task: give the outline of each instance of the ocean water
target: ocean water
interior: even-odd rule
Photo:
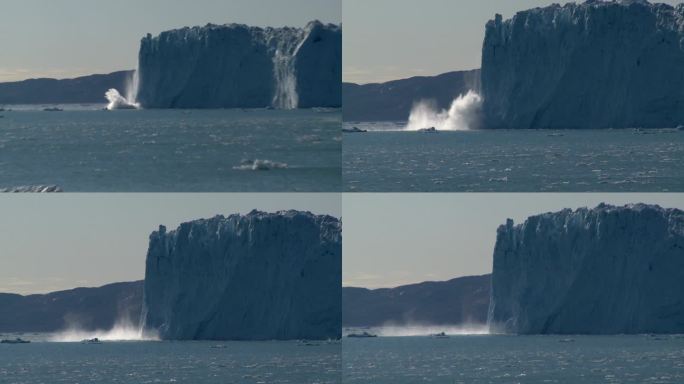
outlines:
[[[366,133],[345,133],[343,139],[343,190],[375,192],[490,192],[680,192],[684,190],[684,131],[673,129],[645,130],[626,129],[618,130],[505,130],[447,131],[431,133],[400,131],[403,123],[344,123],[345,129],[354,126],[370,130]]]
[[[339,191],[341,187],[341,110],[259,110],[255,109],[201,110],[130,110],[102,111],[102,105],[63,106],[64,112],[44,112],[41,106],[17,106],[0,114],[0,162],[0,189],[29,185],[56,185],[65,191],[153,192],[168,191],[202,192],[259,191]]]
[[[405,383],[622,383],[684,383],[684,336],[522,336],[478,335],[474,336],[452,336],[448,338],[414,337],[385,337],[358,339],[344,339],[342,348],[344,383],[400,384]]]
[[[182,383],[194,384],[257,383],[332,383],[339,384],[341,379],[341,343],[316,343],[308,346],[295,342],[201,342],[120,341],[97,344],[83,344],[79,342],[36,342],[12,345],[0,344],[0,383],[26,384],[83,383],[105,384]]]

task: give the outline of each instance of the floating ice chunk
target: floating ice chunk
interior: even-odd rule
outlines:
[[[244,159],[239,166],[234,166],[233,169],[238,170],[264,171],[268,170],[277,169],[283,169],[288,168],[287,164],[264,159],[265,160],[256,159],[254,160]]]

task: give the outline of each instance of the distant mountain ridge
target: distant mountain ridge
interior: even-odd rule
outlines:
[[[363,288],[345,287],[342,294],[343,318],[343,326],[379,326],[387,324],[397,325],[426,324],[436,325],[481,324],[486,324],[489,305],[491,275],[460,277],[446,281],[417,283],[393,288],[386,288],[370,290]]]
[[[0,83],[0,105],[13,104],[58,104],[81,103],[106,103],[104,95],[108,89],[115,88],[121,91],[125,90],[126,84],[134,71],[126,70],[105,74],[97,74],[69,79],[59,79],[45,78],[29,79],[21,81]]]
[[[414,103],[424,99],[429,100],[434,100],[438,108],[447,109],[455,98],[471,89],[479,90],[480,69],[463,71],[453,71],[434,76],[420,76],[380,83],[365,84],[361,85],[347,82],[342,83],[343,121],[406,121]]]
[[[377,326],[390,323],[396,325],[415,323],[442,325],[455,325],[463,323],[486,323],[490,288],[490,275],[460,277],[447,281],[418,283],[393,288],[371,289],[351,287],[342,287],[342,326]],[[23,295],[0,293],[0,332],[56,332],[75,324],[84,330],[110,330],[120,318],[125,318],[136,324],[140,322],[143,294],[143,280],[110,284],[95,288],[78,288],[44,294]]]
[[[125,318],[135,324],[139,323],[143,289],[143,281],[136,281],[109,284],[101,287],[93,288],[78,288],[44,294],[20,295],[16,294],[0,293],[0,332],[53,332],[65,329],[71,325],[75,325],[84,330],[100,330],[111,329],[119,319]]]

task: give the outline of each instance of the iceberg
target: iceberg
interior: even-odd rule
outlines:
[[[493,271],[488,323],[492,332],[524,334],[628,334],[651,333],[684,333],[684,212],[676,209],[666,209],[653,205],[638,204],[619,207],[602,204],[593,209],[581,208],[574,211],[569,209],[530,217],[522,224],[515,225],[511,219],[498,228],[493,260]]]
[[[168,231],[162,226],[150,235],[145,274],[142,317],[142,327],[146,332],[157,333],[161,339],[243,340],[340,339],[341,332],[341,221],[334,217],[290,210],[273,213],[253,211],[245,215],[220,216],[183,223],[176,230]]]
[[[284,109],[320,107],[339,107],[341,103],[341,83],[342,31],[341,26],[312,21],[303,28],[260,28],[237,24],[217,25],[211,24],[201,27],[184,28],[164,32],[154,37],[149,34],[140,41],[136,94],[129,96],[146,108],[253,108],[270,107]]]
[[[601,1],[590,0],[580,4],[553,5],[524,11],[505,21],[498,15],[487,23],[482,52],[481,82],[485,128],[651,128],[676,127],[684,122],[684,34],[684,5],[652,4],[644,0]]]

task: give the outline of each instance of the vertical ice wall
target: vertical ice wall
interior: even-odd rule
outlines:
[[[641,204],[618,207],[602,204],[593,209],[564,210],[530,217],[523,223],[515,226],[511,220],[498,228],[494,253],[491,296],[488,321],[492,330],[525,334],[595,334],[684,333],[684,211]]]
[[[244,340],[299,339],[335,339],[341,337],[341,223],[337,218],[296,211],[272,213],[253,211],[245,215],[220,216],[184,223],[176,230],[168,231],[163,227],[151,234],[146,263],[143,312],[143,329],[157,332],[162,339],[221,339]]]
[[[304,28],[260,28],[234,24],[226,25],[211,25],[167,31],[155,37],[149,35],[142,39],[139,55],[139,83],[137,99],[144,108],[204,108],[269,107],[288,109],[300,107],[339,107],[341,103],[341,27],[313,21]]]
[[[644,0],[600,1],[591,0],[581,4],[569,3],[562,6],[557,4],[520,12],[507,21],[499,15],[487,23],[482,52],[481,82],[484,101],[485,128],[571,128],[676,127],[684,122],[684,5],[652,4]]]

